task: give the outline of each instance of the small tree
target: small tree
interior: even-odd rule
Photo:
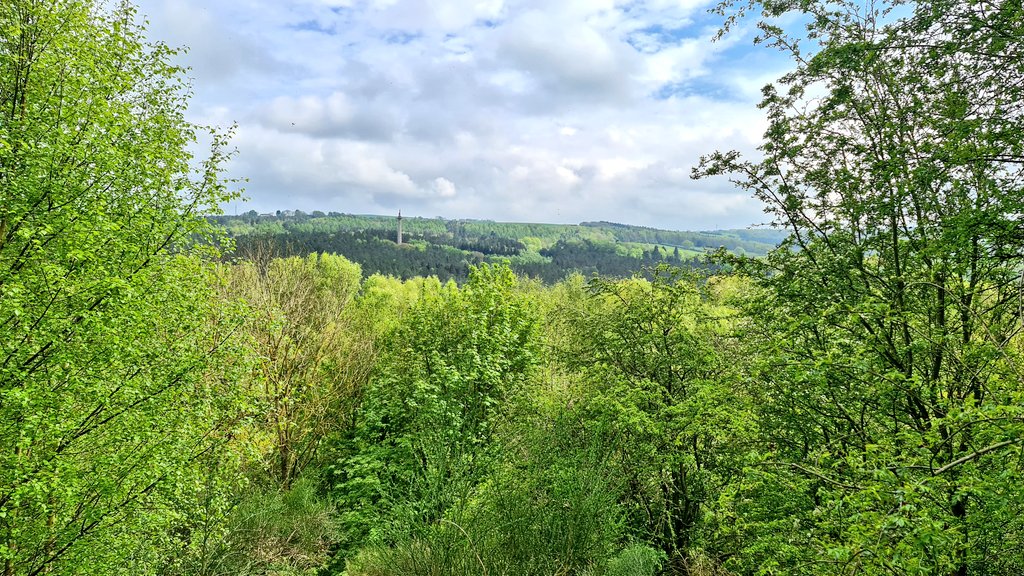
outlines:
[[[555,312],[568,338],[556,348],[563,365],[580,372],[585,384],[578,408],[589,427],[612,434],[610,462],[624,488],[623,504],[634,532],[666,554],[675,569],[681,570],[698,555],[722,553],[709,536],[714,530],[714,505],[722,488],[739,469],[750,413],[742,396],[736,392],[733,367],[724,361],[722,339],[728,310],[708,302],[709,296],[697,279],[663,265],[656,269],[653,281],[636,278],[622,281],[591,280],[584,294],[578,294]]]
[[[364,539],[387,545],[422,532],[442,519],[450,508],[466,505],[474,486],[485,477],[493,460],[494,435],[506,401],[522,387],[537,362],[536,318],[521,295],[515,292],[516,278],[506,266],[472,268],[469,282],[461,289],[453,284],[424,286],[423,294],[392,335],[379,366],[368,387],[350,455],[333,467],[338,500],[353,544]]]
[[[356,320],[347,310],[360,285],[360,267],[337,255],[312,254],[305,257],[272,259],[259,263],[241,263],[226,270],[230,280],[228,293],[247,302],[253,315],[249,328],[255,349],[261,359],[247,393],[266,418],[266,429],[273,447],[268,450],[269,470],[282,488],[289,488],[307,465],[315,460],[321,444],[331,433],[344,430],[352,425],[357,398],[373,364],[373,345],[370,334],[353,335]]]

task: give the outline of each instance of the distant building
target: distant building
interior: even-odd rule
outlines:
[[[403,241],[402,234],[402,217],[399,209],[397,220],[397,245],[401,245]]]

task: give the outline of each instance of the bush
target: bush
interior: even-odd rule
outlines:
[[[314,575],[327,564],[332,546],[338,541],[339,531],[334,519],[334,506],[318,495],[315,481],[301,477],[287,492],[273,489],[255,491],[235,508],[229,520],[226,541],[200,566],[196,566],[193,573],[208,576],[242,576],[260,574],[293,575]]]
[[[641,544],[633,544],[624,549],[609,561],[606,569],[605,576],[654,576],[661,568],[666,558],[664,552]]]

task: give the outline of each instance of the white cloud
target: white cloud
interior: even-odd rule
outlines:
[[[351,122],[354,116],[354,107],[344,93],[336,92],[325,98],[314,96],[305,96],[296,98],[281,96],[274,99],[264,112],[269,125],[283,131],[317,132],[347,125]]]
[[[753,150],[765,124],[754,104],[761,84],[783,72],[784,61],[753,58],[738,40],[710,43],[715,21],[702,15],[711,0],[569,0],[553,3],[546,0],[256,0],[199,4],[198,0],[142,0],[142,11],[151,16],[154,36],[192,47],[184,62],[194,67],[196,97],[191,108],[194,118],[239,124],[233,175],[247,176],[251,208],[391,213],[400,206],[411,215],[555,221],[610,220],[677,228],[718,228],[762,222],[759,205],[723,180],[693,182],[688,173],[699,156],[715,149]]]
[[[434,180],[432,188],[437,195],[443,198],[451,198],[455,196],[457,192],[454,183],[443,177],[439,177]]]
[[[565,95],[588,95],[596,99],[624,96],[639,62],[634,52],[627,44],[595,28],[583,21],[560,21],[534,9],[521,15],[503,27],[497,51],[501,62],[531,77],[547,90]]]
[[[301,134],[282,134],[276,131],[258,128],[253,129],[241,128],[236,141],[240,148],[251,153],[240,161],[277,186],[292,188],[303,194],[333,193],[346,186],[359,190],[387,194],[414,196],[418,195],[418,188],[408,175],[390,165],[385,151],[381,147],[357,141],[345,140],[315,139]]]

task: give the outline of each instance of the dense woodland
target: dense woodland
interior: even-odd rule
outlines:
[[[1019,2],[926,0],[897,6],[840,2],[725,3],[719,8],[724,28],[758,22],[763,43],[792,54],[794,71],[765,89],[762,107],[771,122],[757,159],[722,151],[703,158],[694,177],[727,177],[762,200],[788,239],[764,258],[718,253],[719,271],[656,266],[645,276],[617,279],[574,275],[546,285],[498,262],[473,265],[463,283],[370,273],[348,258],[312,248],[303,256],[254,250],[246,259],[223,259],[229,237],[205,217],[236,194],[220,173],[231,134],[186,122],[187,85],[167,46],[147,42],[130,5],[77,0],[11,0],[0,4],[0,567],[3,576],[50,574],[346,574],[350,576],[449,575],[948,575],[1024,573],[1024,360],[1021,339],[1024,273],[1024,16]],[[800,11],[800,30],[776,25],[789,10]]]
[[[470,268],[481,263],[506,264],[519,275],[552,283],[574,274],[619,278],[641,275],[651,279],[651,269],[660,264],[711,271],[721,269],[721,265],[705,257],[719,249],[742,255],[763,256],[786,238],[783,231],[771,229],[730,230],[707,232],[672,231],[603,222],[564,225],[411,218],[403,218],[403,245],[397,245],[397,218],[294,211],[274,215],[251,212],[238,216],[210,216],[206,219],[228,232],[231,250],[225,250],[225,259],[255,260],[269,256],[303,256],[316,253],[339,254],[360,265],[364,275],[381,274],[407,279],[422,276],[435,276],[442,281],[452,279],[462,284],[469,278]]]

